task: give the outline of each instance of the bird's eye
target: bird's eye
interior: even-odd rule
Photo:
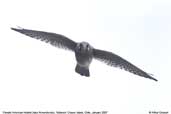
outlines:
[[[80,49],[81,51],[82,45],[81,43],[78,47],[79,51]]]
[[[90,49],[89,45],[86,45],[86,48],[89,52]]]

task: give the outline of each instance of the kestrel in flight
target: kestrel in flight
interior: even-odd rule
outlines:
[[[69,50],[75,53],[77,64],[75,68],[75,71],[81,75],[84,76],[89,77],[90,75],[89,71],[89,67],[91,63],[93,58],[101,61],[111,66],[120,68],[139,76],[151,79],[155,81],[157,81],[158,80],[152,77],[152,76],[134,65],[121,57],[111,52],[97,49],[91,46],[89,43],[85,42],[80,42],[78,43],[70,39],[65,36],[59,34],[41,31],[24,29],[22,28],[10,28],[13,30],[26,35],[33,38],[38,39],[47,43],[51,43],[50,44],[59,48],[61,48]]]

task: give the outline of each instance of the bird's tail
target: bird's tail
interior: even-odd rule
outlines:
[[[81,75],[88,77],[90,76],[89,69],[81,66],[78,64],[77,63],[75,70],[75,71]]]

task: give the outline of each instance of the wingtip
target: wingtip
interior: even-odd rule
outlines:
[[[9,29],[14,30],[16,29],[12,27]]]
[[[157,82],[158,80],[154,78],[151,79]]]
[[[19,26],[16,27],[18,28],[11,27],[11,30],[22,30],[23,28]]]
[[[151,79],[157,82],[157,81],[159,81],[151,76],[155,76],[152,74],[148,74],[150,79]]]

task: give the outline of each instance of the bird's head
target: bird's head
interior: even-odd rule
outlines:
[[[85,42],[81,42],[77,44],[76,48],[76,52],[83,53],[92,52],[92,47],[89,43]]]

